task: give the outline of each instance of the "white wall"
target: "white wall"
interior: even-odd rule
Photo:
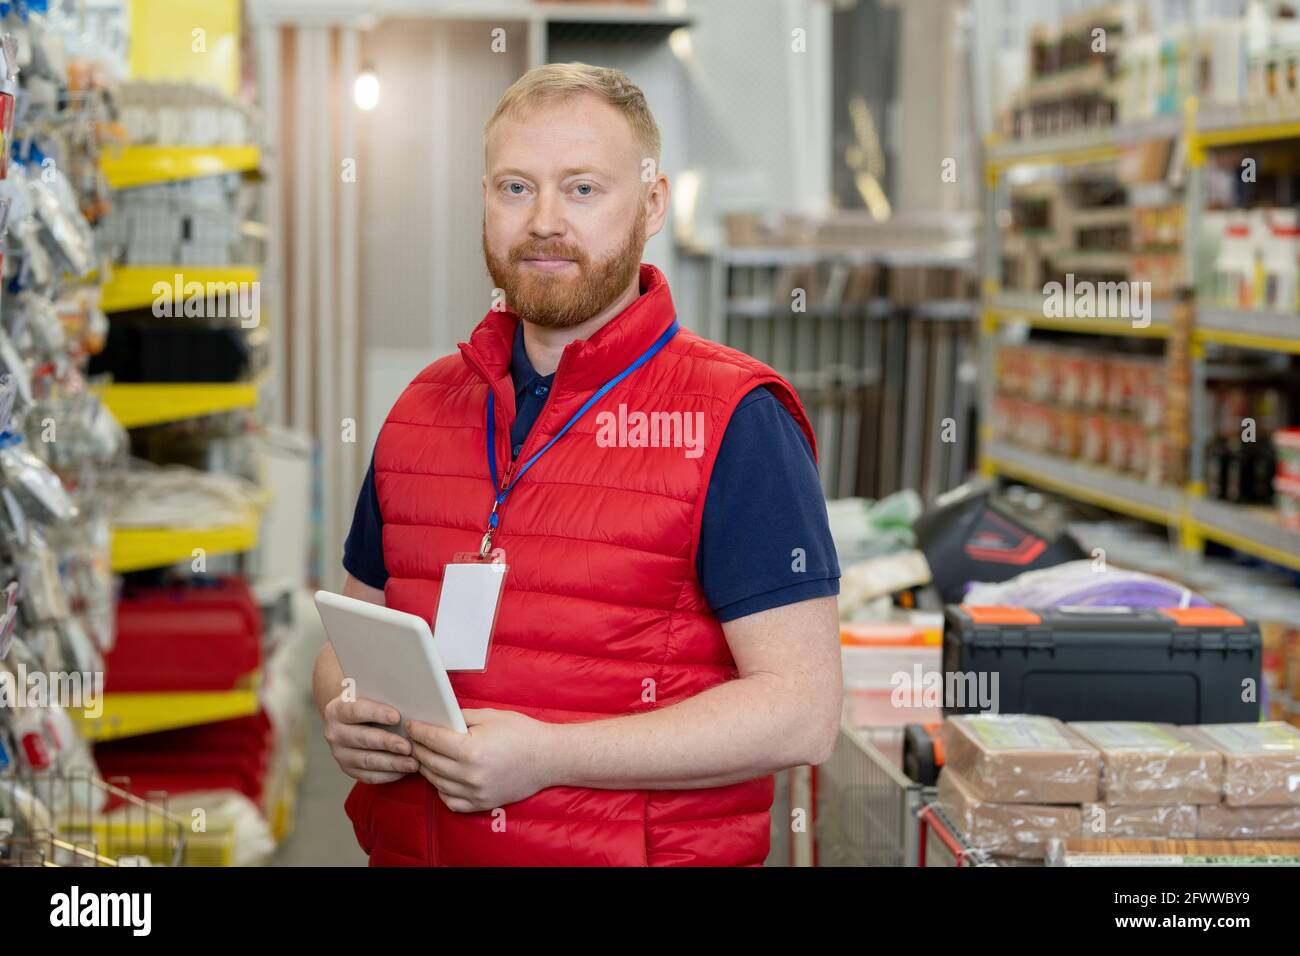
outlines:
[[[504,91],[526,69],[527,41],[522,25],[499,24],[507,29],[505,53],[492,53],[489,26],[486,22],[444,22],[415,19],[382,21],[363,40],[362,59],[372,64],[381,81],[381,102],[360,124],[363,147],[357,179],[363,187],[362,209],[361,318],[365,351],[365,430],[358,440],[371,445],[388,411],[403,387],[429,362],[454,350],[488,311],[492,285],[482,259],[480,244],[483,162],[481,127]]]

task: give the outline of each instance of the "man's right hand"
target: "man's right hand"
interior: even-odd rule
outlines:
[[[394,708],[366,699],[346,701],[340,696],[329,701],[324,710],[325,736],[334,758],[345,773],[360,781],[373,784],[390,783],[419,770],[419,764],[412,754],[412,747],[408,740],[397,734],[366,725],[370,723],[397,724],[401,717]]]

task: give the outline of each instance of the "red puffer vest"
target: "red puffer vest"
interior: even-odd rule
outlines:
[[[651,360],[604,396],[525,474],[502,507],[492,546],[502,548],[509,566],[487,671],[451,676],[462,707],[509,709],[549,722],[586,721],[650,711],[701,692],[738,674],[721,627],[708,608],[696,572],[696,551],[709,475],[728,420],[741,397],[760,384],[773,390],[813,442],[812,430],[793,388],[759,362],[682,330]],[[345,806],[372,865],[760,865],[768,852],[772,776],[705,790],[624,790],[553,787],[503,808],[504,813],[453,813],[422,777],[414,773],[393,784],[355,784]],[[405,389],[383,426],[375,452],[375,479],[382,518],[388,606],[434,619],[442,565],[456,552],[477,551],[494,498],[486,458],[486,400],[495,396],[498,475],[510,460],[509,435],[516,409],[510,366],[516,315],[491,311],[456,355],[433,362]],[[669,289],[658,268],[640,265],[642,296],[590,338],[566,346],[548,400],[518,459],[524,461],[545,444],[598,388],[635,361],[676,317]],[[608,441],[623,404],[632,426],[638,411],[690,415],[704,425],[702,454],[685,447],[620,447]],[[629,428],[627,446],[645,435]]]

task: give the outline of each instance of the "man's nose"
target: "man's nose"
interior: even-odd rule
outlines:
[[[555,191],[547,189],[541,191],[534,205],[532,217],[529,224],[531,233],[540,237],[545,237],[559,234],[564,231],[564,224],[561,205],[562,200]]]

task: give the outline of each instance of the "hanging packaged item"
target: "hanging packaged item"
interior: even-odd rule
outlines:
[[[44,523],[68,521],[77,516],[77,509],[58,478],[43,461],[33,454],[23,441],[22,436],[10,432],[0,433],[0,474],[7,485],[17,490],[23,504],[35,509],[33,516]]]
[[[56,557],[46,543],[44,537],[38,529],[30,528],[28,536],[28,547],[16,557],[19,576],[19,585],[23,598],[19,605],[23,621],[29,627],[67,618],[68,612],[64,592],[60,581]]]
[[[0,777],[11,775],[16,769],[17,756],[9,729],[5,722],[0,721]]]
[[[12,94],[0,91],[0,179],[8,175],[9,158],[13,142],[13,131],[15,111],[15,100]]]
[[[4,329],[0,327],[0,372],[8,383],[5,390],[7,405],[3,426],[0,430],[7,429],[9,413],[16,404],[24,409],[32,402],[31,376],[28,366]]]
[[[42,772],[52,768],[56,752],[52,747],[46,731],[42,708],[28,707],[14,708],[10,720],[11,730],[16,743],[19,761],[30,772]]]
[[[0,617],[0,661],[5,659],[12,643],[18,613],[17,604],[19,586],[17,581],[12,581],[3,590],[3,611]]]

